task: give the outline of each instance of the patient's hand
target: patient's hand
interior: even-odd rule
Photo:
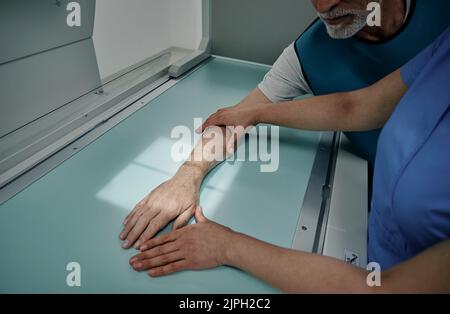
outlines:
[[[122,245],[123,248],[129,248],[134,245],[137,249],[141,244],[150,239],[170,222],[175,219],[173,229],[178,229],[186,225],[194,214],[199,201],[199,192],[203,175],[202,177],[201,171],[194,166],[183,165],[173,178],[163,183],[137,204],[124,221],[124,228],[119,238],[124,241]]]
[[[152,276],[160,276],[188,269],[193,270],[213,268],[224,264],[226,260],[227,248],[230,244],[234,232],[228,228],[208,220],[204,216],[199,206],[194,214],[198,224],[189,225],[182,229],[157,237],[142,244],[140,248],[141,253],[131,258],[130,263],[133,268],[138,271],[144,271],[149,270],[148,274]]]

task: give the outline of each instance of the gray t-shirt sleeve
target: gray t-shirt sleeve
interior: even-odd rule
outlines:
[[[294,48],[294,42],[283,51],[283,52],[274,64],[272,68],[265,76],[262,82],[257,86],[261,91],[270,101],[275,102],[287,101],[306,94],[312,94],[310,87],[309,87],[303,74],[301,66]]]

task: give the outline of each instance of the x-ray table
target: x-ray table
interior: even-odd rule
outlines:
[[[0,206],[0,292],[17,292],[117,293],[275,293],[279,291],[242,271],[229,267],[200,271],[187,271],[160,278],[151,278],[144,272],[135,272],[128,264],[128,259],[136,253],[135,249],[123,250],[118,236],[125,216],[142,197],[173,175],[181,164],[171,159],[171,149],[176,140],[171,138],[171,130],[179,124],[193,128],[193,117],[205,118],[219,108],[237,103],[261,81],[268,68],[259,65],[213,57],[167,90],[41,178]],[[260,172],[261,162],[246,161],[226,162],[215,169],[204,182],[201,193],[201,203],[207,218],[265,241],[288,248],[293,247],[300,233],[311,231],[303,224],[300,213],[307,207],[307,191],[314,182],[314,169],[319,154],[333,148],[320,146],[322,133],[280,128],[279,170],[271,173]],[[65,268],[71,261],[81,265],[81,287],[69,287],[65,281],[69,272]],[[337,171],[328,169],[337,163],[328,161],[322,173],[337,175]],[[322,221],[312,228],[316,234],[327,220],[321,215]],[[330,211],[329,202],[321,211],[326,214]]]

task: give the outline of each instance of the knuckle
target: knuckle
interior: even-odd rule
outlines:
[[[164,205],[158,201],[157,201],[153,203],[152,206],[151,210],[149,212],[150,214],[158,216],[163,212]]]
[[[161,215],[160,219],[156,220],[154,223],[155,226],[159,228],[166,224],[166,223],[170,221],[174,218],[175,218],[176,214],[177,213],[167,212],[163,212]]]
[[[181,227],[187,224],[187,223],[189,219],[189,217],[180,217],[178,223],[179,227]]]
[[[176,200],[175,202],[172,198],[165,201],[160,202],[159,200],[157,204],[156,203],[156,208],[161,211],[159,215],[163,216],[167,215],[168,212],[172,211],[176,204]]]
[[[160,237],[161,243],[163,243],[169,241],[171,238],[171,234],[166,234]]]
[[[136,211],[133,216],[133,220],[137,221],[141,219],[141,218],[144,214],[145,211],[141,209],[137,211]]]
[[[164,267],[165,272],[171,272],[175,271],[175,266],[174,264],[170,264],[165,266]]]
[[[141,244],[145,245],[147,251],[151,249],[153,246],[154,245],[154,241],[152,240],[145,240],[147,241],[143,241],[145,242]]]
[[[161,263],[166,264],[169,262],[169,256],[167,255],[162,255],[161,258]]]
[[[143,200],[141,201],[140,202],[136,204],[134,209],[136,210],[142,208],[145,204],[145,203]]]
[[[143,233],[142,233],[139,238],[140,245],[141,245],[146,241],[149,239],[149,235],[148,235],[147,231]]]
[[[191,237],[187,236],[186,238],[185,236],[183,243],[184,241],[184,246],[187,247],[191,248],[195,242],[193,241]]]
[[[149,216],[148,214],[144,213],[143,213],[137,217],[137,221],[139,221],[141,223],[148,223],[149,219],[150,220],[148,216]]]
[[[134,229],[132,230],[131,230],[127,237],[127,240],[131,241],[136,238],[137,238],[137,233]]]

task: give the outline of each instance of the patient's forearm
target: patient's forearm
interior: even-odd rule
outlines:
[[[194,178],[201,181],[212,169],[226,159],[226,143],[227,129],[221,126],[222,133],[222,137],[210,138],[211,133],[205,132],[202,137],[196,145],[189,158],[179,170],[179,173],[187,173]],[[270,103],[270,100],[256,87],[252,92],[236,105],[244,107],[247,106],[258,105],[262,103]],[[222,152],[213,152],[207,148],[212,146],[215,147],[222,146]],[[215,154],[215,158],[210,158]],[[206,154],[208,158],[204,158]]]
[[[188,171],[196,178],[201,180],[216,166],[226,159],[226,149],[227,131],[225,127],[214,127],[205,131],[188,158],[178,172],[184,172]]]

